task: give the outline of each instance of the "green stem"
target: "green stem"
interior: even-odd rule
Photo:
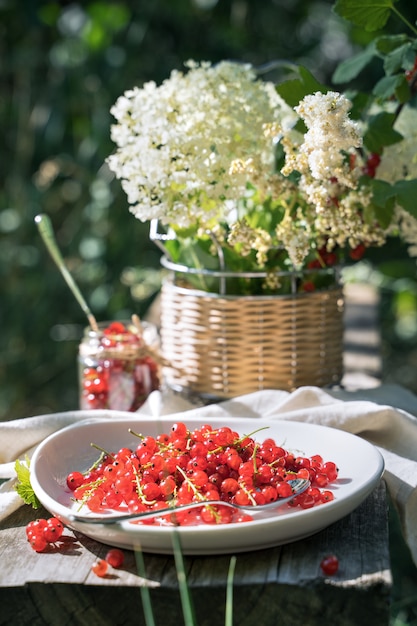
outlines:
[[[73,278],[66,266],[66,265],[57,244],[50,219],[46,214],[40,214],[35,217],[35,222],[38,228],[40,234],[52,258],[56,264],[68,286],[84,312],[93,331],[99,332],[96,320]]]
[[[114,455],[109,452],[98,445],[94,443],[89,444],[94,448],[101,452],[103,455],[107,456],[114,461],[115,459]]]
[[[128,432],[134,436],[140,438],[138,439],[143,440],[145,439],[145,435],[136,432],[129,428],[128,431]],[[161,450],[168,450],[169,448],[169,446],[159,441],[158,442],[158,449]]]
[[[194,267],[197,269],[203,269],[200,264],[199,261],[198,257],[195,253],[193,248],[192,246],[190,252],[193,259]],[[204,275],[199,275],[199,280],[201,287],[202,291],[208,291],[206,280],[205,281]]]
[[[83,474],[86,475],[88,474],[97,468],[102,462],[104,458],[108,453],[104,451],[101,451],[101,453],[99,457],[97,459],[92,465],[91,467],[86,470]]]
[[[175,529],[172,534],[173,549],[176,568],[183,614],[184,620],[184,626],[196,626],[196,624],[193,607],[192,600],[187,582],[183,558],[179,536]]]
[[[233,588],[234,574],[237,560],[236,556],[232,556],[230,562],[227,579],[226,598],[225,626],[233,626]]]
[[[139,586],[140,590],[143,611],[145,619],[146,626],[156,626],[156,624],[153,612],[149,589],[145,583]],[[146,582],[146,575],[144,561],[142,552],[139,549],[135,549],[135,557],[137,565],[138,572],[141,578]]]
[[[391,7],[392,10],[403,23],[417,36],[417,29],[413,24],[409,22],[405,16],[393,5]]]

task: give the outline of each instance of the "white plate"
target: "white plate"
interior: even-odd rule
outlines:
[[[248,434],[260,427],[268,426],[268,430],[262,430],[256,438],[260,441],[270,436],[287,449],[296,450],[307,456],[319,453],[325,460],[335,462],[339,469],[339,477],[331,486],[335,499],[328,503],[304,510],[283,506],[274,517],[242,523],[190,526],[177,528],[125,523],[121,524],[101,525],[70,522],[69,517],[74,511],[74,504],[71,499],[72,494],[66,486],[66,477],[72,470],[85,471],[97,458],[98,454],[91,442],[110,452],[125,446],[136,446],[139,439],[128,432],[130,428],[136,432],[153,435],[169,431],[173,418],[162,417],[156,422],[131,415],[132,419],[121,419],[113,421],[91,418],[68,427],[48,437],[36,450],[31,463],[31,482],[36,495],[47,510],[77,531],[106,544],[129,549],[140,548],[146,552],[165,554],[173,552],[172,540],[173,532],[177,533],[184,554],[225,554],[262,549],[291,542],[312,535],[352,512],[372,491],[378,483],[384,471],[383,457],[376,448],[361,438],[339,430],[298,422],[257,420],[246,418],[234,418],[228,423],[240,434]],[[226,425],[225,418],[190,419],[185,422],[191,430],[207,422],[215,427]]]

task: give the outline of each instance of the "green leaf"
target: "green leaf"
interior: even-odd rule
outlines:
[[[382,228],[386,228],[391,224],[393,212],[395,205],[395,191],[390,183],[376,179],[371,179],[371,185],[373,193],[373,206],[374,216]]]
[[[373,201],[376,208],[376,215],[378,220],[383,227],[389,226],[392,215],[392,211],[396,203],[402,207],[406,211],[415,218],[417,218],[417,179],[403,180],[397,181],[392,185],[385,181],[374,179],[371,182],[373,197]]]
[[[345,89],[345,95],[352,103],[351,115],[352,119],[358,120],[363,118],[364,112],[368,110],[373,103],[373,99],[370,94],[366,94],[362,92],[353,92]]]
[[[30,460],[27,455],[24,461],[20,460],[16,460],[14,468],[15,468],[18,481],[15,489],[24,502],[30,505],[35,509],[40,508],[41,504],[34,492],[30,480]]]
[[[395,93],[398,102],[403,104],[410,101],[412,94],[411,89],[410,91],[410,86],[405,76],[406,75],[400,75],[396,88]]]
[[[402,140],[402,135],[392,128],[396,118],[395,113],[388,113],[384,112],[370,118],[368,127],[363,140],[366,147],[370,152],[380,154],[384,146],[392,145]]]
[[[384,35],[380,37],[375,40],[377,51],[383,55],[388,55],[396,50],[400,47],[407,43],[409,40],[407,36],[403,34],[397,35]]]
[[[415,52],[413,47],[409,42],[407,44],[400,46],[388,54],[385,59],[384,64],[385,73],[388,75],[393,74],[402,70],[408,67],[411,62],[411,67],[413,66],[415,57]]]
[[[351,22],[355,25],[361,27],[370,32],[382,29],[387,22],[396,0],[337,0],[334,6],[335,12],[345,19]]]
[[[417,204],[416,200],[417,196],[417,179],[413,179],[409,180],[402,180],[398,181],[394,184],[394,188],[398,204],[415,218],[417,218]]]
[[[320,91],[324,93],[328,91],[327,87],[318,82],[308,69],[303,66],[298,66],[297,71],[298,77],[296,78],[285,81],[277,85],[276,89],[278,93],[287,103],[291,107],[297,106],[302,99],[307,95]]]
[[[388,100],[392,97],[397,95],[397,90],[399,94],[402,93],[400,89],[404,80],[402,76],[398,75],[394,75],[392,76],[386,76],[379,80],[375,85],[373,89],[373,94],[382,99]],[[408,97],[405,99],[408,100],[410,96],[410,92],[408,89]]]
[[[376,43],[374,40],[362,51],[340,63],[336,69],[332,77],[332,82],[335,84],[346,83],[357,77],[364,68],[377,56]]]

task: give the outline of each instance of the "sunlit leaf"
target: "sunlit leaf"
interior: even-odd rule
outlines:
[[[16,460],[14,468],[16,472],[17,478],[16,491],[26,504],[30,505],[37,510],[41,505],[32,487],[30,479],[30,459],[26,456],[24,460]]]
[[[361,27],[370,32],[382,29],[385,25],[389,17],[396,0],[337,0],[334,9],[339,15],[357,26]]]

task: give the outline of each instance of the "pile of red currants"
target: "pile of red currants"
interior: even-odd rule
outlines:
[[[39,518],[29,523],[26,527],[26,536],[32,548],[37,552],[44,552],[49,545],[54,544],[60,539],[63,533],[64,527],[60,520],[55,517],[52,517],[48,519]]]
[[[214,500],[222,500],[233,505],[255,506],[269,503],[292,495],[291,480],[298,478],[309,479],[310,487],[290,500],[288,506],[306,509],[334,500],[334,493],[327,487],[338,478],[338,469],[334,462],[326,461],[318,454],[309,457],[286,450],[270,437],[259,443],[250,435],[240,435],[228,426],[213,428],[209,423],[191,431],[181,422],[175,422],[169,432],[154,437],[138,434],[138,445],[134,448],[122,448],[115,452],[102,451],[100,458],[87,472],[73,471],[67,476],[67,486],[73,493],[74,499],[95,513],[114,511],[138,514],[200,501],[203,506],[187,511],[179,511],[141,520],[145,524],[174,524],[178,525],[213,524],[250,521],[251,516],[217,504],[209,504]]]

